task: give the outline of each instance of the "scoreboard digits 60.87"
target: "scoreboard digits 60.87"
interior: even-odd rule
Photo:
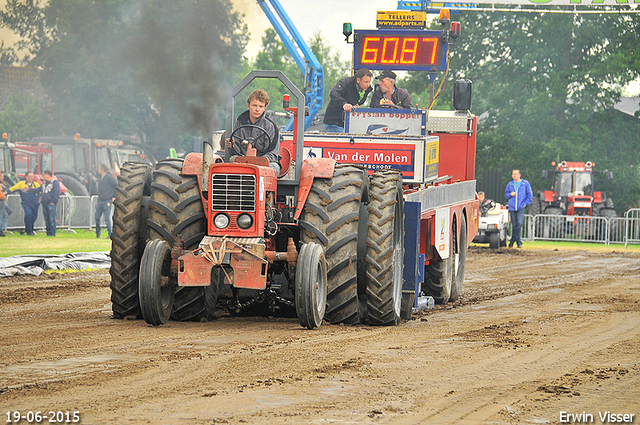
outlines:
[[[441,31],[411,30],[378,30],[362,31],[356,30],[354,42],[354,68],[386,69],[399,70],[420,70],[424,71],[439,70],[444,70],[446,63],[446,55],[447,45],[441,40]]]

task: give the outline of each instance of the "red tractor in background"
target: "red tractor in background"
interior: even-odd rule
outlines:
[[[617,216],[612,199],[607,197],[604,192],[594,190],[594,169],[595,163],[590,161],[584,162],[573,162],[563,161],[558,164],[552,161],[553,170],[543,170],[542,178],[552,178],[552,185],[550,190],[540,191],[533,199],[531,206],[531,214],[535,216],[541,214],[563,216],[573,216],[577,218],[585,217],[581,222],[588,223],[586,217],[600,217],[610,219]],[[548,220],[544,222],[547,228],[540,229],[538,236],[547,235],[558,236],[566,231],[572,231],[572,224],[578,224],[574,221]],[[612,171],[602,171],[609,180],[613,178]],[[564,226],[567,222],[570,226]]]

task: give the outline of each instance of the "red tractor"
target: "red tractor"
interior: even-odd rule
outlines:
[[[150,324],[161,325],[171,318],[179,320],[207,320],[213,318],[217,300],[224,298],[228,312],[239,313],[253,306],[266,308],[273,312],[283,309],[294,309],[302,325],[310,329],[320,326],[325,316],[334,323],[358,323],[365,320],[374,324],[389,325],[399,322],[402,291],[402,266],[404,241],[402,176],[399,172],[388,170],[378,172],[370,179],[364,167],[339,164],[328,158],[303,159],[301,148],[295,154],[297,166],[293,180],[279,179],[266,158],[257,156],[249,145],[248,156],[236,158],[234,163],[224,163],[213,152],[212,145],[204,143],[203,153],[190,153],[183,159],[167,159],[159,162],[153,171],[146,164],[128,163],[122,165],[115,204],[111,276],[113,317],[141,316]],[[361,277],[370,296],[366,317],[362,316],[363,307],[358,301],[358,235],[364,232],[367,238],[362,257],[376,262],[376,271]],[[304,95],[279,71],[253,71],[234,91],[234,96],[255,78],[277,78],[293,93],[300,105],[304,105]],[[302,120],[298,120],[298,109],[285,104],[284,108],[296,118],[294,137],[299,147],[303,146]],[[359,217],[367,207],[375,210],[368,222],[359,223]],[[236,139],[236,130],[229,137],[242,143],[252,143]],[[148,194],[148,216],[144,211]]]
[[[589,224],[587,217],[601,217],[610,219],[616,216],[612,199],[606,197],[605,193],[594,190],[594,163],[590,161],[586,162],[571,162],[563,161],[558,164],[552,161],[553,170],[543,170],[542,178],[552,177],[552,188],[538,193],[534,198],[531,205],[531,214],[535,216],[540,214],[575,217],[573,221],[560,220],[545,220],[546,228],[541,230],[537,236],[550,235],[557,238],[566,231],[571,231],[576,224]],[[603,171],[609,179],[613,178],[611,171]],[[566,222],[570,226],[565,226]]]
[[[284,95],[283,108],[294,116],[294,130],[280,146],[282,170],[278,176],[263,156],[257,156],[251,140],[239,140],[234,130],[228,137],[248,146],[247,155],[225,164],[214,152],[214,143],[203,142],[203,153],[190,153],[183,159],[164,159],[154,166],[130,162],[123,164],[118,181],[112,237],[111,295],[114,318],[141,318],[155,326],[170,320],[211,320],[217,307],[232,313],[296,314],[303,327],[317,328],[325,318],[331,323],[393,325],[410,316],[418,295],[429,292],[439,304],[457,300],[462,291],[467,247],[477,231],[478,210],[473,173],[475,154],[475,118],[466,112],[442,111],[427,125],[442,129],[439,136],[379,136],[363,134],[304,134],[299,109],[304,111],[305,97],[281,71],[253,71],[232,90],[234,98],[256,78],[277,78],[297,100],[298,107],[289,107],[289,95]],[[384,155],[406,156],[408,162],[402,170],[367,166],[351,159],[365,156],[364,152],[388,162]],[[422,111],[397,111],[392,113],[423,118]],[[333,152],[341,151],[350,163],[337,161]],[[438,178],[438,157],[443,157],[442,177]],[[468,160],[447,162],[443,159],[463,156]],[[217,142],[224,146],[224,135],[217,133]],[[447,149],[438,154],[439,139]],[[391,114],[385,110],[376,115]]]

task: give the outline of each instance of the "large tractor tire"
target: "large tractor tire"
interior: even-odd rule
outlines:
[[[196,176],[182,176],[183,159],[166,159],[157,163],[153,172],[153,181],[151,185],[151,196],[149,202],[149,217],[148,221],[149,239],[165,240],[173,248],[178,236],[183,240],[183,249],[188,250],[196,249],[206,232],[207,225],[199,187]],[[180,321],[202,321],[214,319],[215,310],[217,299],[217,284],[212,277],[212,285],[200,287],[176,287],[175,296],[171,318]]]
[[[558,217],[546,217],[545,222],[543,228],[543,233],[542,235],[546,238],[564,238],[566,229],[565,223],[564,212],[561,208],[553,207],[546,207],[544,214],[549,215],[556,216]]]
[[[466,262],[468,244],[467,233],[467,224],[465,216],[462,213],[459,218],[460,220],[460,230],[455,232],[453,240],[454,242],[451,249],[455,249],[454,260],[454,266],[451,290],[449,301],[453,302],[458,300],[462,292],[464,280],[464,273]],[[453,228],[455,230],[455,224]]]
[[[604,208],[614,209],[614,202],[612,198],[606,198],[604,202]]]
[[[360,308],[357,280],[357,264],[358,230],[360,207],[366,188],[368,179],[364,169],[351,165],[336,164],[333,177],[329,179],[315,179],[299,221],[301,228],[301,243],[315,242],[323,247],[327,265],[327,303],[325,317],[331,323],[357,324],[363,320]]]
[[[609,242],[617,242],[618,233],[617,228],[615,224],[611,222],[611,219],[616,218],[617,214],[615,210],[608,208],[602,208],[599,213],[599,216],[605,218],[610,221],[606,225],[609,229]],[[606,228],[604,224],[603,224],[599,233],[600,239],[603,239],[606,235]]]
[[[534,217],[540,214],[541,214],[541,204],[540,199],[538,196],[534,196],[532,200],[530,210],[530,214],[534,216]]]
[[[80,179],[70,174],[62,173],[55,174],[60,178],[60,180],[71,194],[74,196],[89,196],[89,193],[86,187]]]
[[[400,321],[401,311],[403,275],[404,241],[404,203],[401,172],[392,170],[381,170],[375,172],[371,177],[369,189],[369,195],[370,201],[368,207],[369,217],[366,244],[366,297],[368,322],[372,325],[395,325]]]
[[[147,205],[152,177],[151,168],[148,164],[127,162],[123,164],[116,189],[116,198],[114,204],[111,257],[111,296],[113,317],[119,319],[126,318],[140,318],[138,286],[140,263],[147,237]]]

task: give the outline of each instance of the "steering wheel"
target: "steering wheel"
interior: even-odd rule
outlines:
[[[253,128],[260,130],[267,138],[267,148],[264,152],[259,150],[257,153],[258,156],[263,156],[275,148],[277,140],[272,140],[272,138],[267,131],[263,128],[257,125],[245,124],[235,129],[231,134],[229,138],[230,140],[234,140],[234,135],[240,130],[244,128],[254,129]],[[246,147],[250,143],[253,147],[257,149],[255,143],[258,138],[263,136],[262,134],[256,137],[247,137],[247,140],[239,140],[239,137],[236,138],[238,143],[243,145]]]
[[[382,108],[399,109],[401,109],[402,108],[398,105],[391,103],[393,104],[386,104],[388,103],[382,104],[382,103],[377,107]]]

